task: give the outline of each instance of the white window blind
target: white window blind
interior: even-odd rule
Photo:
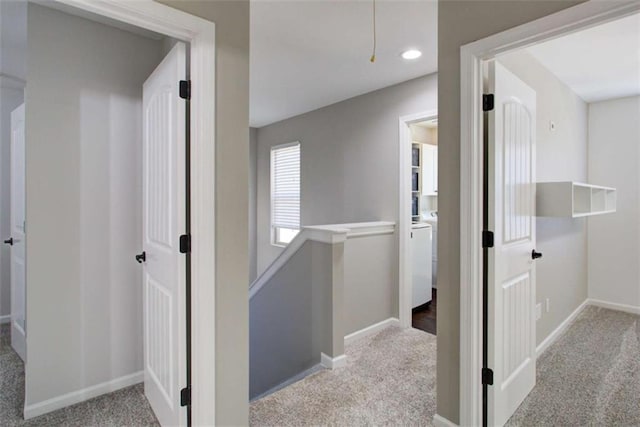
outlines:
[[[271,177],[272,209],[272,227],[298,230],[300,227],[300,143],[295,143],[277,146],[272,148],[271,153],[271,169],[272,173]]]

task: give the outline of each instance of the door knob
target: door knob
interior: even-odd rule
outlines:
[[[14,243],[14,242],[13,238],[9,238],[9,239],[4,240],[4,244],[7,244],[12,246]]]
[[[144,251],[141,253],[136,255],[135,258],[137,262],[141,264],[146,261],[146,252]]]
[[[532,251],[531,256],[533,260],[537,259],[542,258],[543,254],[539,252],[538,253],[535,249],[533,250]]]

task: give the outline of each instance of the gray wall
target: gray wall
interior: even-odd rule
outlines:
[[[27,321],[26,405],[30,405],[140,371],[143,366],[141,271],[132,258],[141,249],[141,108],[142,84],[161,60],[161,44],[130,33],[30,3],[28,9],[28,36],[26,114]]]
[[[321,351],[330,356],[339,356],[332,354],[332,274],[334,267],[332,257],[333,249],[332,245],[308,240],[264,286],[250,301],[250,397],[253,398],[273,388],[319,363]]]
[[[589,239],[589,297],[608,302],[633,306],[640,310],[640,121],[640,96],[630,97],[589,104],[589,182],[598,185],[615,187],[617,191],[617,213],[595,217],[590,217],[588,221]]]
[[[26,75],[26,56],[27,34],[26,19],[27,9],[26,2],[18,0],[4,1],[0,2],[0,70],[3,74],[20,78],[24,80]]]
[[[369,237],[351,238],[345,242],[344,251],[344,327],[345,335],[355,332],[379,322],[391,318],[398,318],[398,307],[399,303],[398,288],[397,252],[396,234],[389,234]]]
[[[301,146],[301,221],[303,225],[312,225],[384,220],[398,221],[399,178],[398,121],[400,116],[436,109],[437,79],[434,74],[360,96],[258,129],[258,171],[257,238],[258,273],[262,272],[283,249],[270,244],[270,150],[272,146],[299,140]],[[389,267],[397,277],[397,258]]]
[[[439,250],[438,309],[437,413],[454,422],[459,422],[459,385],[460,273],[460,200],[459,196],[460,182],[460,46],[550,14],[583,1],[543,1],[521,0],[507,2],[498,0],[486,1],[440,0],[438,7],[438,55],[439,95],[438,100],[439,122],[439,213],[438,246]]]
[[[250,397],[254,398],[286,381],[319,363],[320,351],[334,358],[344,353],[344,336],[389,318],[398,316],[397,273],[392,266],[397,256],[394,234],[369,236],[353,237],[341,243],[331,245],[314,241],[306,241],[302,246],[274,275],[250,301]],[[395,282],[395,289],[388,285]]]
[[[533,89],[537,93],[536,160],[536,182],[556,181],[570,181],[587,182],[587,104],[526,51],[521,50],[501,57],[500,62]],[[537,344],[541,343],[554,330],[587,298],[587,219],[537,217],[536,224],[537,250],[543,253],[544,257],[536,262],[536,302],[542,303],[543,315],[536,325]],[[550,312],[545,311],[545,302],[548,297],[550,301]],[[555,131],[550,130],[551,120],[556,124]]]
[[[248,240],[248,205],[249,113],[249,44],[250,2],[246,0],[161,0],[161,2],[211,21],[216,24],[216,171],[216,248],[216,299],[215,303],[216,323],[215,328],[216,350],[216,389],[215,416],[217,425],[248,425],[248,284],[249,279]]]

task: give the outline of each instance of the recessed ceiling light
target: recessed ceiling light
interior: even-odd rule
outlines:
[[[416,59],[420,57],[422,54],[422,52],[418,50],[414,49],[410,49],[405,51],[404,51],[401,56],[405,59],[410,60]]]

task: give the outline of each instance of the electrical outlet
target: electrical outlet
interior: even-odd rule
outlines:
[[[540,320],[542,316],[542,303],[537,303],[536,306],[536,320]]]
[[[550,300],[548,297],[546,300],[546,312],[549,313],[550,309]]]

